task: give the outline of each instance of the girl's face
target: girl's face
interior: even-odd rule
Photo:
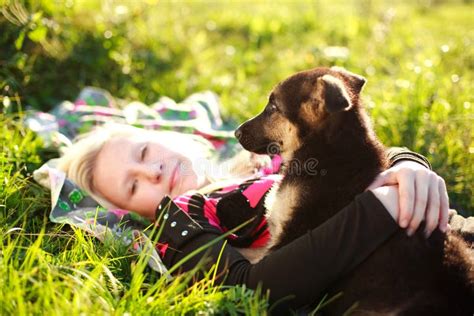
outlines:
[[[190,159],[164,143],[159,142],[150,134],[123,136],[113,138],[105,143],[98,155],[93,173],[93,185],[96,191],[105,198],[120,208],[133,211],[143,216],[153,219],[158,205],[165,195],[175,197],[187,191],[199,188],[204,185],[205,177],[201,176],[193,169],[193,165]]]

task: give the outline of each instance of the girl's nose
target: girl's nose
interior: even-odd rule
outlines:
[[[161,163],[149,163],[151,164],[146,164],[140,165],[138,169],[140,175],[145,178],[155,183],[160,181],[160,178],[162,174],[163,166]]]

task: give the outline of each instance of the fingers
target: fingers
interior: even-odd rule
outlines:
[[[399,225],[403,228],[407,227],[412,217],[412,213],[414,208],[415,184],[415,179],[413,173],[407,172],[402,175],[398,178],[399,182],[399,196],[400,206]]]
[[[414,183],[415,181],[415,188],[414,209],[412,218],[411,218],[409,226],[406,233],[410,236],[416,231],[422,221],[425,217],[425,210],[427,209],[428,195],[433,189],[429,190],[431,182],[430,181],[430,175],[423,170],[420,170],[415,173]],[[435,191],[438,191],[436,186]]]
[[[375,189],[375,188],[383,186],[385,182],[385,172],[381,172],[376,178],[366,189],[366,191]]]
[[[369,186],[366,190],[372,190],[379,187],[386,185],[393,185],[398,184],[398,179],[397,181],[396,173],[391,170],[386,170],[378,175],[376,178]]]
[[[448,196],[445,182],[443,178],[439,177],[438,178],[438,188],[440,199],[440,204],[439,225],[439,229],[444,232],[446,232],[448,228],[449,214],[449,200]]]
[[[407,234],[412,235],[417,229],[422,221],[426,221],[425,230],[425,236],[429,236],[438,226],[441,231],[446,232],[449,227],[449,200],[444,180],[433,172],[413,162],[406,161],[397,163],[397,165],[381,173],[366,190],[373,190],[377,188],[386,185],[398,184],[399,190],[399,198],[398,223],[400,227],[407,228]]]
[[[431,174],[429,183],[430,187],[428,205],[426,211],[425,226],[424,235],[426,238],[430,236],[433,231],[435,230],[438,225],[438,221],[440,217],[440,195],[438,182],[438,178],[435,174]]]

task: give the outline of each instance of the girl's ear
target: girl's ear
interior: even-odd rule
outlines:
[[[320,107],[325,109],[328,113],[334,113],[349,110],[352,105],[348,92],[343,81],[331,75],[327,74],[317,79],[316,88],[316,95],[318,96]]]

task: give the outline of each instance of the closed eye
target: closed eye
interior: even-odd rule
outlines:
[[[148,150],[148,144],[145,144],[141,149],[140,158],[142,162],[145,158]]]
[[[138,181],[136,180],[134,180],[131,187],[130,194],[133,196],[135,193],[138,185]]]
[[[145,144],[145,145],[141,147],[140,152],[140,161],[144,161],[144,160],[146,157],[148,150],[148,144]],[[132,186],[130,191],[132,196],[133,196],[136,191],[138,184],[138,180],[135,179],[132,184]]]

